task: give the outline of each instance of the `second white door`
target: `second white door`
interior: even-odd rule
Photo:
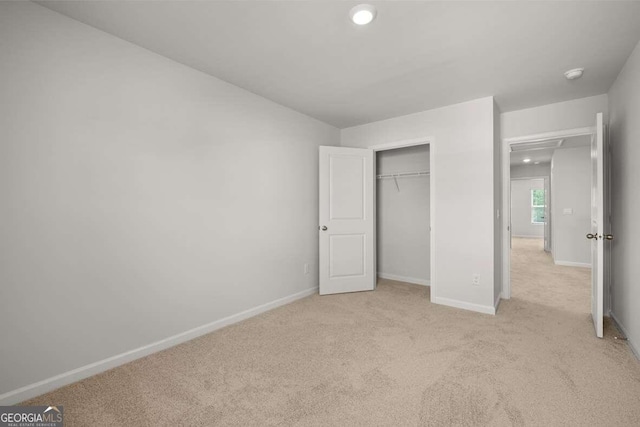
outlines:
[[[605,135],[603,113],[598,113],[596,119],[596,132],[592,139],[591,153],[592,169],[592,200],[591,229],[587,237],[592,239],[592,283],[591,310],[595,329],[597,337],[603,337],[604,295],[604,275],[605,269],[604,260],[605,240],[610,236],[606,234],[605,225],[604,193],[605,185]]]
[[[375,168],[373,150],[322,146],[320,149],[319,172],[319,289],[321,295],[374,290],[376,281],[374,248],[375,250],[374,186]]]

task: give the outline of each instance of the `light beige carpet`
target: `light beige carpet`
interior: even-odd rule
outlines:
[[[624,343],[612,340],[613,330],[608,327],[605,340],[595,338],[589,312],[589,270],[554,266],[537,241],[517,240],[513,252],[513,299],[502,302],[497,317],[429,304],[428,288],[383,280],[376,291],[332,296],[313,296],[211,334],[31,400],[29,404],[64,404],[67,425],[242,425],[362,426],[381,425],[474,425],[599,426],[640,425],[640,365]]]

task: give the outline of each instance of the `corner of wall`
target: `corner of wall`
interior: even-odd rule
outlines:
[[[621,237],[635,236],[639,232],[637,212],[640,208],[640,201],[635,184],[640,180],[640,171],[635,164],[640,155],[640,145],[636,144],[640,137],[640,123],[636,119],[640,114],[640,41],[625,63],[607,95],[608,105],[609,136],[611,152],[611,198],[612,232]],[[640,358],[640,289],[637,284],[640,273],[640,266],[636,261],[640,255],[640,251],[632,238],[615,239],[612,247],[611,268],[613,274],[611,286],[611,316],[625,335],[633,352]]]
[[[494,98],[492,96],[493,104],[493,133],[494,143],[493,150],[494,154],[493,158],[494,162],[493,166],[494,176],[494,202],[493,206],[494,228],[494,300],[498,300],[502,292],[503,282],[503,234],[502,219],[504,214],[503,209],[503,187],[502,182],[503,178],[502,163],[501,117],[499,107]]]

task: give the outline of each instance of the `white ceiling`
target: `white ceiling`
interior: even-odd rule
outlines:
[[[358,2],[346,1],[211,1],[207,2],[179,1],[47,1],[40,4],[165,56],[339,127],[346,127],[487,96],[494,95],[503,112],[607,92],[640,36],[640,2],[433,2],[403,1],[371,2],[378,7],[378,18],[369,26],[357,27],[348,20],[348,11]],[[563,72],[574,67],[586,67],[583,79],[570,82],[564,79]]]
[[[530,166],[535,164],[535,162],[544,163],[550,162],[553,154],[556,149],[566,149],[586,146],[590,146],[591,142],[591,135],[584,135],[582,136],[572,137],[563,139],[560,147],[556,148],[537,149],[511,152],[510,155],[510,162],[511,166],[524,165]],[[526,158],[530,158],[532,162],[526,163],[522,162]]]

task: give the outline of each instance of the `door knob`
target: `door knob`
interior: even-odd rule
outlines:
[[[327,229],[327,227],[326,226],[322,226],[321,229],[322,231],[326,231]]]
[[[604,237],[604,239],[609,240],[613,240],[614,238],[615,237],[611,234],[606,234]]]
[[[598,236],[590,233],[586,235],[587,239],[593,239],[597,240],[598,238]]]

